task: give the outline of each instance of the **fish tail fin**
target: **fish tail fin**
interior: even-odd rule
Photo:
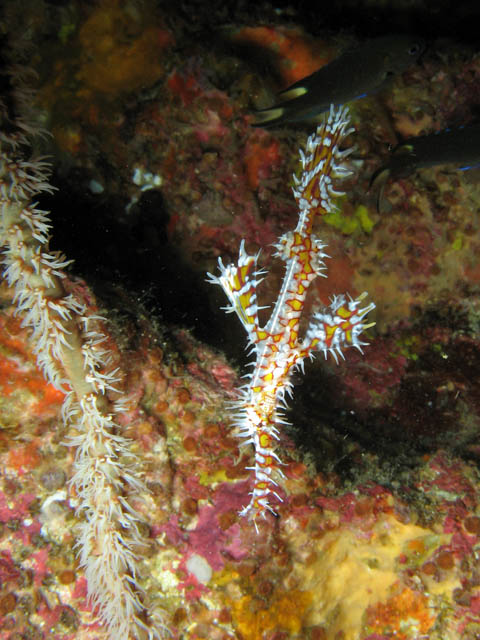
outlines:
[[[289,122],[293,122],[306,121],[316,123],[322,122],[325,116],[324,113],[330,109],[330,105],[326,106],[315,106],[314,108],[304,109],[295,108],[295,104],[285,103],[285,105],[275,105],[270,108],[257,111],[253,114],[256,119],[252,122],[252,126],[259,127],[270,127],[282,125]]]
[[[387,180],[390,175],[390,169],[388,165],[384,165],[375,171],[372,176],[369,183],[368,191],[371,191],[373,189],[378,189],[377,199],[376,204],[377,212],[381,214],[381,208],[383,196],[385,185]]]
[[[257,111],[253,114],[255,119],[252,123],[252,126],[261,126],[261,127],[274,125],[279,124],[282,122],[286,112],[285,108],[281,107],[273,107]]]
[[[280,92],[279,91],[278,97],[282,99],[282,101],[290,101],[294,99],[298,98],[304,95],[309,91],[307,87],[303,86],[298,86],[295,84]]]
[[[379,185],[381,186],[384,185],[390,174],[390,169],[388,165],[383,165],[373,173],[370,179],[369,184],[368,191],[369,191],[375,188]]]

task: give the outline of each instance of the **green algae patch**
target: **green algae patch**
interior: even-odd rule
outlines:
[[[357,232],[361,232],[370,234],[375,226],[376,222],[370,217],[368,208],[363,205],[359,205],[351,215],[347,215],[340,207],[324,215],[323,217],[324,221],[329,225],[337,229],[347,236]]]

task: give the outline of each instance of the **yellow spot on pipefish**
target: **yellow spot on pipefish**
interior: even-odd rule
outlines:
[[[337,315],[344,319],[349,319],[353,314],[354,313],[347,308],[348,307],[342,306],[336,312]]]

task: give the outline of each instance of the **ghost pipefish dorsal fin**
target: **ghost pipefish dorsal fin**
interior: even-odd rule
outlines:
[[[296,82],[278,94],[278,102],[271,107],[255,112],[255,120],[252,126],[275,126],[288,122],[312,119],[328,110],[331,104],[337,106],[368,95],[380,89],[388,78],[401,72],[419,57],[424,47],[419,39],[404,35],[377,37],[347,51],[320,69]]]

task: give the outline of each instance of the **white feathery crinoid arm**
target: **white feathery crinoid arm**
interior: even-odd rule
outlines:
[[[33,200],[40,194],[54,190],[48,183],[49,166],[45,159],[23,160],[29,128],[9,121],[0,101],[0,240],[3,277],[14,292],[12,303],[24,326],[28,328],[37,362],[47,380],[66,393],[62,414],[65,423],[71,423],[77,434],[70,437],[68,444],[76,447],[73,479],[69,483],[75,487],[77,513],[81,521],[78,527],[77,550],[88,581],[87,599],[97,608],[99,619],[108,627],[108,638],[157,637],[165,630],[160,612],[154,611],[157,629],[150,625],[149,613],[138,584],[139,566],[143,544],[141,537],[141,517],[135,509],[131,498],[146,491],[139,466],[130,448],[130,441],[121,435],[121,426],[113,418],[119,403],[113,403],[108,396],[111,391],[118,393],[119,371],[111,366],[107,337],[101,328],[102,318],[97,329],[84,303],[63,286],[67,276],[65,268],[71,263],[60,254],[49,249],[50,220],[47,212],[37,209]]]

